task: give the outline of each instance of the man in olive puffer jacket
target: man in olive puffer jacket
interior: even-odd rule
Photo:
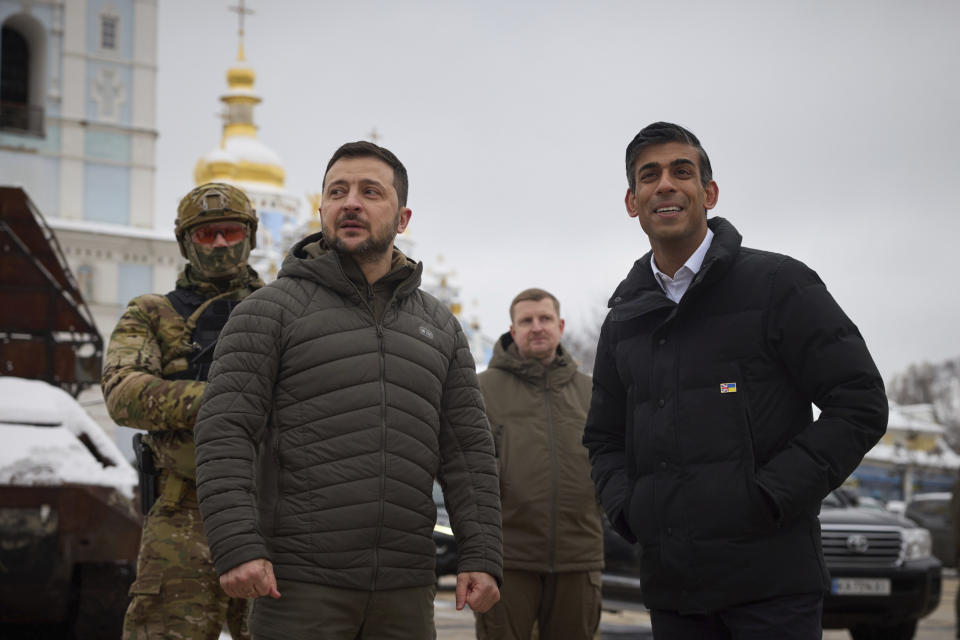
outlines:
[[[431,536],[436,516],[431,483],[438,476],[460,550],[456,605],[484,612],[498,599],[502,565],[499,498],[493,443],[466,338],[454,316],[442,303],[419,289],[421,268],[392,246],[410,219],[405,168],[391,152],[366,141],[343,145],[328,163],[320,212],[323,231],[298,242],[285,261],[276,281],[239,304],[221,335],[195,430],[199,503],[214,562],[226,593],[257,598],[250,623],[255,638],[294,638],[373,639],[434,637],[435,549]]]
[[[504,546],[504,586],[501,600],[489,612],[477,615],[477,635],[480,640],[529,640],[534,622],[538,624],[540,640],[591,640],[599,623],[601,599],[600,582],[603,565],[603,531],[587,451],[581,442],[591,395],[591,378],[577,370],[577,365],[560,343],[564,326],[557,299],[545,290],[533,288],[519,293],[510,305],[511,327],[497,342],[488,369],[480,375],[480,384],[497,447],[500,476]]]

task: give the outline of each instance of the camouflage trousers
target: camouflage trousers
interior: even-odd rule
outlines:
[[[217,640],[225,621],[234,640],[250,640],[247,624],[248,604],[246,600],[229,598],[221,589],[218,576],[212,563],[195,496],[190,489],[181,489],[175,496],[165,489],[146,517],[138,560],[136,580],[129,590],[132,599],[125,616],[123,628],[123,640],[156,640],[160,639],[201,640]]]

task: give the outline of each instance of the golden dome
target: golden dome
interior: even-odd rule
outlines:
[[[285,171],[279,156],[257,138],[257,127],[254,122],[253,109],[262,100],[254,91],[255,72],[245,64],[242,47],[238,53],[238,65],[228,69],[226,76],[229,90],[219,98],[225,104],[224,121],[220,144],[198,160],[194,170],[194,178],[197,185],[212,181],[222,181],[232,183],[243,183],[249,186],[259,185],[273,188],[282,189],[285,182]]]
[[[227,72],[227,79],[228,87],[232,89],[248,89],[252,91],[255,80],[255,73],[252,68],[245,66],[231,67]]]

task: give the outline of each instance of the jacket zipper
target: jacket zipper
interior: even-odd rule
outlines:
[[[552,483],[551,506],[551,540],[549,560],[549,566],[551,571],[555,570],[557,543],[558,516],[557,512],[558,506],[558,471],[557,448],[552,417],[552,407],[551,402],[549,381],[546,376],[544,389],[547,418],[547,426],[548,440],[551,457],[551,479]]]
[[[379,544],[382,536],[383,524],[386,466],[386,447],[387,431],[385,385],[385,362],[383,340],[383,328],[381,323],[375,319],[378,339],[378,348],[380,365],[379,370],[379,379],[381,406],[381,433],[380,456],[380,473],[377,528],[376,538],[374,548],[374,570],[371,589],[376,590],[377,579],[379,571]]]
[[[385,385],[385,363],[383,339],[383,328],[381,320],[377,318],[373,301],[375,296],[372,286],[368,282],[365,290],[366,296],[354,282],[347,277],[338,259],[338,265],[344,278],[354,289],[370,315],[377,333],[379,360],[379,381],[381,401],[381,434],[380,457],[380,473],[377,526],[373,552],[374,562],[373,574],[371,578],[371,590],[376,590],[377,579],[379,571],[379,545],[382,537],[386,470],[386,439],[387,435]],[[398,296],[396,288],[388,303],[384,308],[383,316],[393,304]]]

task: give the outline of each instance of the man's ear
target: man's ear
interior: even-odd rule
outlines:
[[[410,219],[412,215],[412,209],[405,207],[400,210],[399,222],[397,229],[397,234],[403,233],[409,223]]]
[[[625,204],[627,212],[630,217],[637,217],[638,213],[636,209],[635,200],[633,192],[629,188],[626,193],[625,200]]]
[[[565,325],[565,322],[563,318],[560,318],[558,323],[559,331],[560,336],[562,337]]]
[[[706,195],[705,202],[705,208],[709,210],[715,207],[718,201],[719,191],[717,183],[711,180],[705,188]]]

